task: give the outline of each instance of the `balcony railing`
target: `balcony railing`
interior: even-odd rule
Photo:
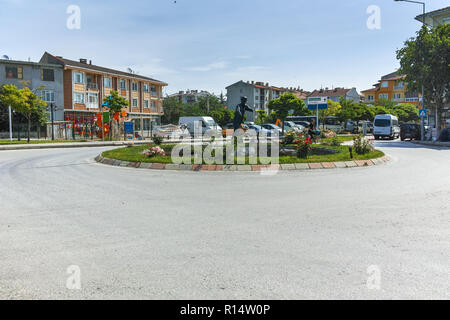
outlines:
[[[98,90],[98,86],[97,83],[87,83],[86,87],[88,88],[86,89],[97,90]]]

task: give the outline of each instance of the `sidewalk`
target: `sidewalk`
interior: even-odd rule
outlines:
[[[91,142],[79,142],[67,143],[63,142],[59,143],[51,143],[29,144],[10,144],[0,145],[0,150],[17,150],[40,149],[63,148],[71,148],[92,147],[115,146],[121,146],[132,143],[129,141],[93,141]],[[151,143],[151,141],[134,141],[133,144],[142,144]]]
[[[450,142],[431,141],[419,141],[414,140],[412,143],[420,145],[432,146],[443,147],[450,147]]]

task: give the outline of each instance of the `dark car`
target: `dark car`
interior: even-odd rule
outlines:
[[[412,139],[420,140],[421,136],[421,128],[419,124],[412,124],[408,123],[406,124],[402,124],[400,127],[400,137],[403,142],[406,138],[407,139],[414,140]]]

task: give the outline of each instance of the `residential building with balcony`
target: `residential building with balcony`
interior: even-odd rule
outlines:
[[[361,92],[363,96],[363,102],[366,104],[376,104],[377,101],[384,99],[393,101],[397,103],[410,103],[419,106],[419,100],[420,94],[413,92],[408,92],[406,82],[404,81],[405,77],[404,75],[399,75],[396,71],[387,75],[382,76],[381,80],[370,89],[365,90]]]
[[[40,61],[41,64],[47,64],[58,65],[63,69],[64,107],[64,120],[82,123],[93,120],[97,112],[103,111],[102,105],[105,97],[109,96],[113,90],[128,101],[129,105],[126,110],[129,118],[133,119],[137,131],[141,128],[148,131],[150,127],[150,122],[160,123],[163,113],[162,100],[163,102],[162,89],[167,83],[147,77],[135,74],[107,68],[95,65],[86,59],[79,59],[79,61],[70,60],[59,56],[52,55],[46,52],[42,57]]]
[[[57,107],[54,113],[54,121],[62,121],[64,118],[64,113],[63,109],[64,101],[63,78],[63,68],[60,64],[44,63],[39,63],[27,61],[23,61],[0,59],[0,86],[6,84],[12,84],[19,88],[23,88],[26,84],[31,90],[35,91],[38,96],[48,104],[52,103]]]
[[[269,83],[250,81],[245,82],[241,80],[227,87],[227,102],[228,108],[233,109],[239,104],[242,96],[246,96],[248,99],[248,105],[255,110],[265,110],[267,114],[269,112],[268,105],[270,101],[277,98],[284,93],[291,92],[301,99],[305,98],[309,93],[298,88],[287,88],[270,86]],[[254,121],[256,116],[256,112],[247,112],[247,121]]]
[[[202,91],[196,90],[189,90],[185,91],[180,91],[177,93],[169,95],[169,97],[174,97],[178,98],[179,101],[184,104],[194,104],[198,102],[200,97],[201,98],[205,98],[212,95],[212,94],[207,91],[201,90]]]

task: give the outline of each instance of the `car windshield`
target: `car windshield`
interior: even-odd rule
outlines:
[[[217,124],[213,121],[215,120],[210,119],[212,120],[202,120],[209,126],[214,126]]]
[[[391,121],[388,119],[376,119],[374,125],[378,127],[389,127],[391,125]]]

